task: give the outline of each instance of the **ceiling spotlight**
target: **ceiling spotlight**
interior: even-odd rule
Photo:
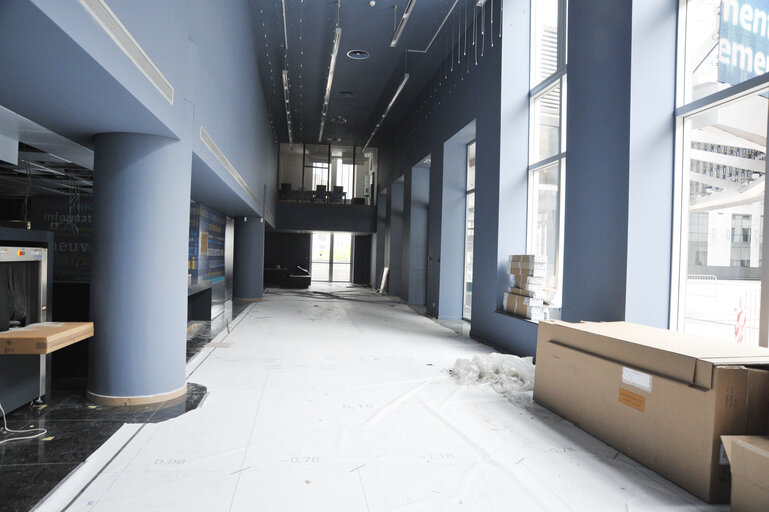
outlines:
[[[366,51],[362,50],[351,50],[347,52],[347,56],[352,59],[357,60],[364,60],[368,58],[370,54]]]
[[[342,139],[338,137],[329,137],[327,140],[330,142],[341,142]]]
[[[345,118],[340,115],[339,115],[334,118],[331,119],[331,122],[338,124],[345,124],[348,122],[346,118]]]
[[[407,5],[398,24],[392,39],[390,46],[393,47],[397,46],[399,39],[400,38],[411,13],[416,2],[416,0],[409,0]]]
[[[376,1],[374,0],[370,0],[369,3],[370,6],[373,7],[376,5]]]

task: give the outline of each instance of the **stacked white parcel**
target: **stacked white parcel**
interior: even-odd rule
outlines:
[[[525,255],[511,255],[509,259],[509,269],[511,284],[508,293],[504,293],[503,306],[507,312],[533,320],[541,320],[546,318],[546,308],[544,301],[546,294],[544,290],[547,267],[547,255],[523,254]]]

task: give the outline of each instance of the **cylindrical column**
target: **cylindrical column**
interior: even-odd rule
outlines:
[[[187,267],[191,162],[191,149],[188,143],[151,135],[115,133],[95,136],[92,274],[90,308],[95,327],[95,336],[89,345],[89,398],[102,403],[129,405],[163,401],[185,393],[187,298]]]
[[[252,300],[262,298],[263,294],[264,239],[265,227],[263,220],[256,216],[250,217],[236,217],[235,224],[233,294],[236,299]]]

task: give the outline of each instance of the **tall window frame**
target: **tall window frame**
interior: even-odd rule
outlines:
[[[563,280],[563,253],[566,152],[567,34],[567,18],[568,0],[531,0],[531,7],[529,126],[528,191],[527,216],[527,254],[548,254],[547,287],[552,290],[552,303],[560,306]]]
[[[702,159],[703,149],[692,136],[694,121],[709,117],[718,116],[721,111],[758,97],[768,98],[769,94],[769,73],[756,74],[742,73],[729,77],[729,71],[721,69],[722,64],[733,65],[740,62],[728,58],[731,47],[720,40],[726,38],[737,24],[735,20],[729,20],[735,12],[734,2],[728,2],[726,18],[721,18],[725,2],[712,7],[707,0],[679,0],[677,73],[675,123],[675,139],[673,248],[671,278],[670,329],[684,331],[687,320],[687,288],[695,278],[719,278],[715,276],[688,274],[690,261],[699,261],[688,253],[699,240],[691,240],[691,233],[700,232],[689,224],[693,221],[689,208],[692,183],[697,183],[692,173],[709,171],[696,161]],[[769,248],[763,247],[764,232],[763,219],[769,207],[767,191],[764,185],[761,212],[754,221],[755,230],[748,237],[758,240],[759,248],[757,256],[760,276],[760,296],[747,302],[759,301],[753,305],[758,314],[747,320],[747,328],[753,320],[759,346],[767,347],[769,339],[769,272],[762,268],[765,253]],[[712,8],[719,17],[711,28],[718,33],[713,37],[709,32],[697,32],[694,28],[696,22],[702,23],[704,9]],[[746,321],[742,309],[733,316],[735,338],[741,343],[746,329]],[[759,122],[763,130],[763,164],[759,173],[767,176],[766,135],[769,131],[769,116],[765,115]],[[730,228],[727,232],[730,247],[735,239],[734,220],[730,219]],[[739,179],[740,170],[726,167],[727,177]],[[713,39],[713,46],[692,43],[698,35],[703,42],[709,37]],[[729,267],[744,267],[740,258],[731,260]],[[723,178],[725,174],[717,168],[713,176]],[[702,47],[706,47],[707,54],[695,53]],[[710,79],[703,79],[703,75],[708,75]]]

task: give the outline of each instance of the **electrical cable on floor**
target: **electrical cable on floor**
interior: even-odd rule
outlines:
[[[0,445],[13,441],[16,441],[28,439],[34,439],[42,436],[46,434],[47,430],[43,428],[33,428],[26,430],[19,430],[9,429],[7,425],[6,414],[0,402],[0,412],[2,413],[3,423],[3,427],[2,431],[6,432],[10,434],[21,434],[28,433],[34,431],[39,431],[39,433],[30,436],[16,437],[3,440],[0,440]]]

